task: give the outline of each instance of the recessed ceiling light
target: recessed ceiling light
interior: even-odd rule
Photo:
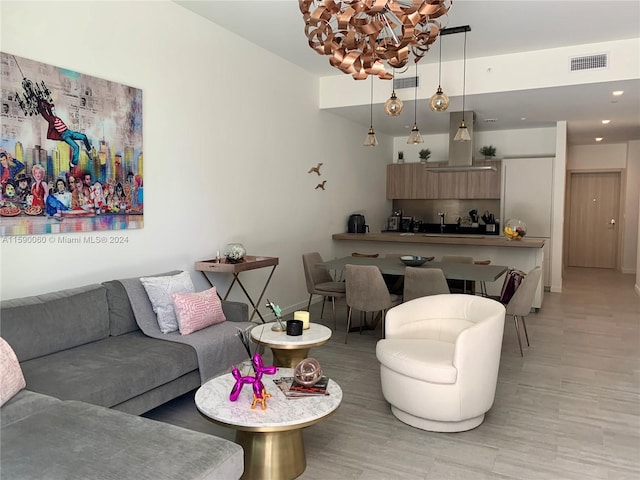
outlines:
[[[597,142],[601,142],[603,139],[603,137],[596,137],[595,140]]]
[[[610,120],[606,119],[608,120],[603,120],[601,121],[603,125],[604,124],[609,124],[610,122]]]
[[[525,121],[527,118],[528,117],[521,117],[521,121]]]
[[[611,93],[615,96],[620,96],[625,92],[621,90],[617,90],[619,91],[614,91]]]

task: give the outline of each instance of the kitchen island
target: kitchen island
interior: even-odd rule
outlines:
[[[434,256],[438,262],[443,255],[460,255],[471,256],[477,261],[490,260],[492,264],[504,265],[521,270],[526,273],[537,266],[543,267],[545,261],[543,249],[545,240],[533,239],[509,240],[501,235],[480,235],[383,232],[358,234],[340,233],[331,235],[334,242],[334,256],[339,257],[350,255],[355,252],[362,253],[392,254]],[[535,295],[533,307],[539,309],[542,305],[544,289],[541,280]],[[489,295],[499,295],[502,287],[503,278],[487,286]]]
[[[422,244],[457,245],[485,246],[492,247],[519,248],[541,248],[545,245],[543,240],[530,240],[526,239],[516,240],[509,240],[505,236],[497,235],[448,234],[428,233],[413,233],[384,232],[380,233],[369,233],[359,234],[341,233],[332,235],[333,240],[346,240],[368,242],[384,242]]]

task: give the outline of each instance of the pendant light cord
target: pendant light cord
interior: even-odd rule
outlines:
[[[464,35],[464,39],[463,62],[463,123],[465,120],[465,105],[466,83],[466,54],[467,36],[467,32],[465,29]]]
[[[441,87],[441,62],[442,44],[442,36],[440,36],[439,39],[439,87]]]
[[[395,93],[395,68],[392,68],[392,94]]]
[[[371,80],[370,102],[370,128],[373,128],[372,124],[373,100],[373,76],[370,76]]]
[[[418,71],[417,62],[415,63],[416,77],[416,82],[414,90],[414,125],[418,124],[417,123],[417,98],[418,78]]]

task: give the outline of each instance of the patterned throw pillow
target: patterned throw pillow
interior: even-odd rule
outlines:
[[[0,337],[0,406],[4,405],[5,403],[21,390],[27,386],[17,358],[11,347],[4,339]]]
[[[171,295],[177,293],[193,293],[195,288],[188,272],[183,272],[177,275],[160,277],[143,277],[139,279],[143,285],[150,300],[154,311],[156,314],[159,327],[162,333],[169,333],[178,330],[178,324]]]
[[[221,302],[217,294],[215,286],[211,289],[201,292],[189,294],[173,294],[172,296],[180,332],[184,336],[208,326],[224,322],[226,318],[223,312]]]

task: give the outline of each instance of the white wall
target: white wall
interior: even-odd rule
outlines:
[[[557,126],[555,156],[553,167],[552,207],[553,215],[551,228],[552,244],[550,249],[551,265],[551,292],[558,293],[562,291],[563,256],[565,209],[565,195],[566,175],[567,153],[567,121],[558,121]]]
[[[638,255],[637,251],[640,246],[640,228],[637,220],[639,212],[640,190],[640,140],[636,140],[628,143],[628,149],[626,167],[626,192],[624,206],[625,210],[624,219],[625,228],[624,233],[622,259],[622,264],[621,269],[623,273],[633,273],[640,274],[640,269],[637,268]]]
[[[587,170],[620,169],[625,171],[622,188],[623,197],[622,238],[621,267],[622,273],[632,273],[637,272],[636,262],[637,256],[637,246],[640,241],[638,233],[637,207],[639,195],[640,175],[640,140],[622,144],[600,145],[586,145],[569,147],[567,170]]]
[[[569,154],[567,166],[567,170],[578,170],[601,169],[607,168],[616,169],[622,169],[626,168],[627,146],[625,142],[620,144],[586,145],[578,145],[569,147]]]
[[[637,247],[636,270],[636,276],[635,289],[639,296],[640,294],[640,241],[639,239]],[[639,213],[638,220],[639,225],[640,223],[640,202],[639,200],[638,209]]]
[[[479,151],[484,145],[493,145],[496,149],[496,158],[523,156],[541,157],[546,156],[555,156],[556,142],[556,127],[547,128],[516,129],[480,132],[474,132],[473,142],[474,146],[473,158],[483,159]],[[410,145],[406,143],[407,137],[393,137],[393,155],[388,161],[397,162],[397,151],[403,151],[405,163],[420,162],[418,154],[421,149],[427,148],[431,150],[430,162],[448,162],[449,140],[449,134],[439,134],[437,135],[423,135],[424,144]]]
[[[345,231],[348,214],[363,210],[370,224],[381,224],[389,209],[385,196],[386,163],[392,152],[392,140],[380,135],[380,148],[362,148],[366,130],[318,109],[318,79],[171,2],[35,2],[1,1],[1,51],[143,89],[144,115],[145,228],[126,231],[129,243],[121,246],[97,245],[35,245],[0,244],[0,294],[3,299],[39,293],[111,279],[150,274],[177,268],[191,271],[199,289],[207,286],[199,272],[193,272],[194,261],[211,258],[229,242],[242,242],[250,254],[281,257],[267,295],[287,311],[306,304],[307,297],[300,254],[318,250],[325,258],[332,255],[331,233]],[[266,269],[242,274],[248,290],[258,294],[268,273]],[[320,161],[322,177],[306,173]],[[326,191],[314,189],[320,178],[327,180]],[[235,288],[230,298],[245,301],[241,291]],[[231,280],[224,276],[220,282],[226,285]]]
[[[592,44],[577,45],[486,57],[466,58],[466,80],[465,91],[467,96],[489,93],[515,91],[567,85],[583,84],[637,79],[640,62],[640,44],[635,38]],[[320,108],[325,109],[356,105],[368,105],[370,101],[370,92],[358,83],[354,83],[349,75],[333,75],[324,77],[320,81],[321,97]],[[463,73],[464,63],[462,59],[442,62],[442,85],[446,86],[446,92],[451,97],[461,95],[463,90]],[[609,68],[581,71],[578,76],[567,68],[567,59],[572,56],[589,55],[595,52],[609,52],[611,60]],[[435,62],[429,63],[419,62],[418,67],[418,75],[422,78],[438,78],[438,68]],[[433,89],[418,88],[417,95],[418,100],[428,99],[433,93]],[[400,100],[410,100],[415,92],[411,89],[396,91]],[[412,64],[405,76],[415,76],[415,71]]]

